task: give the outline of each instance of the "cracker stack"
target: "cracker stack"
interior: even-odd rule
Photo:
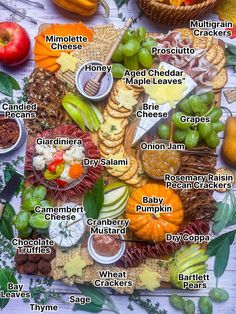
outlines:
[[[130,156],[126,153],[124,145],[125,129],[128,123],[128,119],[132,116],[133,111],[132,109],[128,109],[120,105],[116,98],[119,90],[128,90],[133,91],[133,97],[138,100],[139,97],[143,90],[142,88],[133,87],[130,85],[126,85],[122,80],[118,80],[115,84],[111,93],[104,111],[103,115],[105,122],[113,120],[113,119],[120,120],[123,126],[123,131],[117,134],[111,138],[110,133],[104,133],[100,130],[98,133],[100,151],[102,156],[108,159],[110,157],[117,159],[128,159],[128,166],[123,166],[107,167],[107,172],[111,175],[135,187],[139,187],[147,183],[147,179],[144,173],[142,165],[140,161],[136,157]]]
[[[102,62],[104,61],[111,48],[117,37],[120,32],[120,29],[115,29],[114,24],[107,24],[109,25],[97,26],[93,28],[94,34],[93,41],[84,46],[82,50],[75,51],[71,54],[78,59],[77,69],[84,64],[89,61],[94,60]],[[75,87],[75,74],[77,70],[75,72],[69,71],[63,73],[59,70],[57,74],[58,78],[66,83],[72,91]]]
[[[95,262],[90,256],[88,252],[87,248],[83,248],[77,247],[78,248],[71,249],[67,251],[63,251],[57,247],[56,252],[57,250],[55,259],[51,261],[52,271],[52,275],[54,280],[60,280],[68,285],[72,285],[75,283],[89,283],[94,284],[95,280],[101,279],[99,275],[99,271],[104,270],[109,270],[116,273],[126,271],[127,273],[127,278],[124,279],[133,281],[133,285],[128,287],[113,287],[114,290],[121,294],[127,293],[132,294],[135,289],[145,289],[145,288],[139,278],[140,274],[145,267],[147,267],[151,270],[160,273],[160,280],[166,282],[170,282],[169,261],[149,258],[146,259],[145,263],[141,263],[139,267],[135,267],[127,268],[117,267],[113,265],[102,265]],[[82,277],[74,276],[68,278],[65,273],[63,269],[64,265],[74,257],[79,254],[85,261],[87,266],[83,270]]]

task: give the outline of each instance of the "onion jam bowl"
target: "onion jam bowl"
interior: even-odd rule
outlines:
[[[6,118],[4,114],[4,111],[0,111],[0,155],[4,155],[9,153],[17,149],[21,146],[22,146],[26,139],[27,135],[26,129],[25,129],[24,125],[23,120],[16,118]]]

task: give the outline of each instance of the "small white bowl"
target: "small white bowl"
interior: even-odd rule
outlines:
[[[4,155],[13,151],[19,148],[23,144],[26,139],[27,135],[27,133],[25,129],[23,120],[16,118],[9,118],[15,120],[18,126],[19,130],[19,135],[17,140],[15,144],[9,147],[4,149],[5,148],[0,148],[0,155]],[[5,112],[4,111],[0,111],[0,115],[4,115]]]
[[[112,256],[103,256],[96,253],[93,246],[93,238],[94,234],[91,234],[88,240],[88,249],[89,253],[93,259],[99,263],[104,264],[110,264],[114,263],[120,259],[124,254],[125,250],[125,246],[126,246],[125,242],[121,241],[120,242],[120,249],[118,253],[116,255]],[[119,235],[122,240],[124,240],[124,239],[123,235]]]
[[[81,66],[78,70],[76,74],[75,80],[76,86],[80,94],[86,98],[91,100],[94,101],[100,101],[107,97],[109,94],[112,88],[113,84],[113,76],[111,72],[108,74],[106,73],[103,79],[103,80],[107,80],[107,86],[108,84],[107,90],[103,84],[102,83],[99,91],[98,94],[94,96],[90,96],[84,91],[84,87],[87,82],[91,79],[95,77],[98,72],[85,72],[84,68],[85,68],[86,65],[93,64],[103,65],[103,63],[102,62],[93,60],[86,63]]]

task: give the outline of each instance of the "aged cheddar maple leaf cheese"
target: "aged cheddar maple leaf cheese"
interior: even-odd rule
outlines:
[[[62,51],[61,55],[56,61],[60,66],[61,64],[61,72],[63,72],[63,73],[69,70],[72,70],[70,71],[75,72],[76,68],[76,66],[78,62],[77,58],[74,57],[70,54],[63,52]]]
[[[175,103],[180,101],[183,97],[183,94],[186,89],[186,87],[185,83],[180,83],[182,84],[152,84],[144,85],[145,92],[154,100],[155,100],[158,105],[162,105],[168,103],[173,107],[174,107]],[[168,77],[159,77],[162,79],[168,79]]]
[[[140,274],[139,273],[139,278],[144,286],[145,286],[145,288],[151,291],[153,291],[159,287],[160,285],[161,279],[161,275],[157,272],[153,271],[149,268],[148,267],[144,267],[144,268]]]
[[[83,268],[87,266],[87,265],[86,261],[83,260],[79,254],[78,256],[74,257],[68,262],[64,265],[64,271],[65,271],[68,278],[69,278],[75,275],[79,277],[83,276],[82,275]]]
[[[135,106],[137,104],[137,100],[134,96],[134,92],[131,90],[127,90],[121,89],[118,91],[118,95],[115,97],[118,102],[119,102],[118,107],[124,107],[130,110],[132,110],[133,106]]]

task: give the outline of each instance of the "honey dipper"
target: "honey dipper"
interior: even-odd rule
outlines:
[[[96,76],[88,81],[85,86],[84,89],[87,95],[91,96],[95,96],[99,91],[101,84],[101,80],[104,73],[102,72],[98,72]],[[132,18],[129,18],[126,22],[123,28],[117,38],[109,53],[106,57],[105,61],[103,63],[104,65],[108,65],[109,64],[113,54],[117,48],[124,34],[128,28],[129,28],[133,21]]]

